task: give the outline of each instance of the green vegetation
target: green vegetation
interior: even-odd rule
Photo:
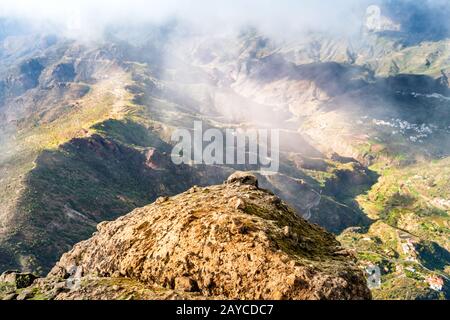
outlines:
[[[449,278],[450,248],[449,207],[445,207],[445,200],[449,199],[450,168],[449,164],[450,158],[428,163],[418,164],[402,168],[392,166],[387,169],[379,171],[381,178],[372,188],[367,195],[358,197],[358,201],[366,214],[376,221],[368,230],[360,233],[350,230],[343,233],[339,238],[344,245],[357,251],[359,260],[363,265],[368,264],[382,265],[383,259],[391,262],[396,266],[383,274],[382,288],[373,291],[375,298],[384,299],[441,299],[450,296],[448,285],[440,292],[432,291],[426,281],[430,276],[436,275],[442,278],[447,283]],[[381,243],[376,242],[375,238],[381,239]],[[412,243],[412,247],[407,247],[407,243]]]

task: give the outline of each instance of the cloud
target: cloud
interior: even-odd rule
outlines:
[[[311,0],[178,0],[90,0],[71,1],[43,0],[38,1],[32,0],[0,0],[0,16],[24,18],[36,25],[46,25],[51,24],[63,29],[79,29],[89,33],[100,33],[105,26],[112,24],[130,24],[144,22],[150,22],[157,23],[172,18],[177,18],[191,23],[201,30],[216,30],[220,31],[245,25],[254,25],[268,32],[276,32],[280,34],[299,32],[307,30],[324,30],[340,32],[353,32],[359,28],[366,1],[356,0],[342,0],[338,2],[330,0],[317,1]]]
[[[0,16],[22,18],[30,22],[33,26],[58,28],[58,32],[90,38],[101,35],[107,26],[116,25],[136,25],[144,23],[161,23],[169,19],[177,19],[188,23],[201,31],[210,32],[220,32],[247,26],[255,26],[264,33],[279,36],[294,35],[308,31],[325,31],[340,35],[351,35],[359,32],[363,24],[366,10],[369,5],[376,4],[382,8],[382,13],[401,25],[404,32],[415,34],[423,33],[434,34],[440,37],[447,36],[450,25],[447,18],[450,14],[450,4],[448,0],[323,0],[319,1],[313,0],[80,0],[76,1],[42,0],[38,1],[32,0],[0,0]]]

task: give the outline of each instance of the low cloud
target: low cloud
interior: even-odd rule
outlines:
[[[349,33],[359,30],[361,23],[361,17],[368,2],[359,0],[342,0],[338,2],[330,0],[319,1],[309,0],[229,0],[225,1],[209,0],[108,0],[93,0],[69,1],[47,0],[36,1],[32,0],[17,0],[13,2],[8,0],[0,0],[0,16],[23,18],[30,22],[36,27],[48,26],[57,27],[67,32],[78,31],[78,35],[90,36],[103,33],[104,27],[113,24],[135,24],[147,22],[158,23],[174,18],[188,22],[199,29],[218,32],[249,25],[257,27],[265,32],[283,34],[313,30]]]
[[[298,38],[303,33],[314,31],[326,32],[341,36],[345,36],[358,34],[365,23],[366,9],[372,4],[380,7],[382,15],[388,17],[401,27],[401,31],[413,36],[420,35],[424,38],[441,38],[449,36],[450,24],[448,17],[450,13],[450,2],[446,0],[325,0],[156,0],[81,0],[77,1],[39,0],[0,0],[0,17],[16,18],[27,21],[28,25],[41,32],[45,29],[67,36],[87,39],[101,37],[108,26],[119,26],[124,29],[135,26],[140,27],[146,23],[157,24],[175,20],[180,21],[201,32],[212,33],[219,33],[250,26],[255,27],[269,36]]]

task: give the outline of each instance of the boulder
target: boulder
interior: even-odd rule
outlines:
[[[258,187],[258,180],[256,176],[251,173],[238,171],[233,174],[227,179],[226,183],[229,184],[235,184],[250,185],[256,187]]]
[[[18,271],[5,271],[0,277],[0,283],[7,283],[13,285],[18,289],[22,289],[25,288],[30,287],[37,278],[34,274],[28,273],[21,273]]]

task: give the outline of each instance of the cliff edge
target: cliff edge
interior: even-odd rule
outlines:
[[[258,188],[258,180],[249,173],[238,172],[231,176],[224,184],[205,188],[195,187],[184,193],[171,198],[161,198],[149,206],[135,210],[115,221],[101,223],[92,238],[78,244],[61,258],[46,278],[37,280],[18,298],[82,299],[296,299],[370,299],[371,295],[362,272],[356,266],[353,255],[342,248],[333,235],[323,229],[304,220],[272,193]]]

